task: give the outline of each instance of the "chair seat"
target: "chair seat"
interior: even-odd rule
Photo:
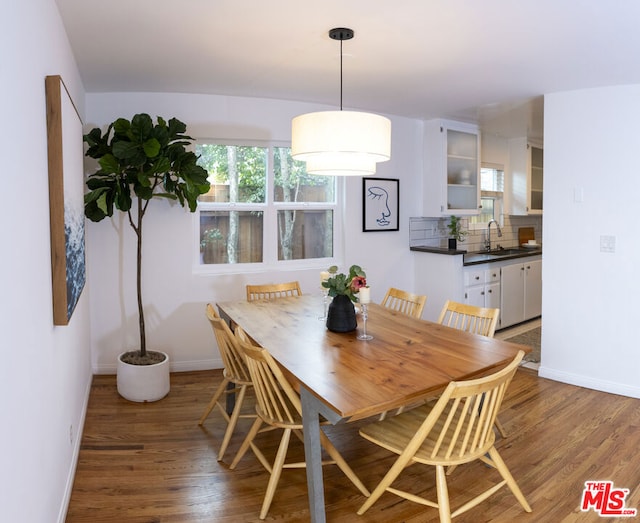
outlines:
[[[440,442],[439,437],[444,425],[444,421],[449,415],[452,408],[451,404],[444,408],[443,413],[435,423],[432,430],[412,457],[413,461],[429,465],[443,465],[448,466],[471,462],[486,454],[493,445],[496,437],[492,431],[485,444],[471,452],[463,450],[463,440],[455,437],[454,430],[460,420],[460,414],[458,410],[453,414],[451,426]],[[432,400],[428,402],[390,418],[366,426],[360,429],[360,434],[366,439],[396,454],[401,454],[407,446],[436,404],[438,400]],[[440,457],[434,454],[435,446],[440,443],[446,448],[450,445],[454,439],[454,445],[448,457]]]

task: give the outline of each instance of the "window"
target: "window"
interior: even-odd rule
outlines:
[[[480,171],[481,179],[481,213],[475,216],[471,216],[469,222],[470,229],[479,229],[485,227],[488,222],[494,219],[502,225],[502,212],[504,189],[504,173],[503,166],[499,165],[483,164]]]
[[[289,147],[269,145],[250,145],[200,142],[196,146],[196,154],[200,156],[198,163],[209,171],[210,191],[199,198],[198,236],[201,265],[222,267],[244,265],[248,268],[261,264],[268,266],[322,259],[326,260],[334,257],[334,244],[337,207],[335,177],[307,175],[304,162],[292,160]]]

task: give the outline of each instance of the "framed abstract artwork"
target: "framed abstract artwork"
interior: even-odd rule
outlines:
[[[388,231],[399,231],[399,179],[377,178],[363,178],[363,232]]]
[[[61,77],[55,75],[45,77],[47,120],[48,161],[50,212],[51,257],[53,302],[53,321],[55,325],[68,325],[86,281],[84,216],[83,143],[82,121]]]

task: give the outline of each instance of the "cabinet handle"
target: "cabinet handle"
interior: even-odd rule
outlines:
[[[480,278],[481,277],[477,276],[476,275],[475,280],[479,280]]]
[[[520,270],[523,271],[525,270],[524,265],[523,268],[522,266]]]
[[[490,290],[488,290],[489,293],[493,293],[492,292],[491,288]]]
[[[484,290],[483,292],[482,290],[481,295],[484,296],[485,294]]]

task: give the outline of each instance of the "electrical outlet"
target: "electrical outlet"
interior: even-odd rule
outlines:
[[[615,240],[616,240],[615,236],[605,235],[600,235],[600,252],[615,253]]]

